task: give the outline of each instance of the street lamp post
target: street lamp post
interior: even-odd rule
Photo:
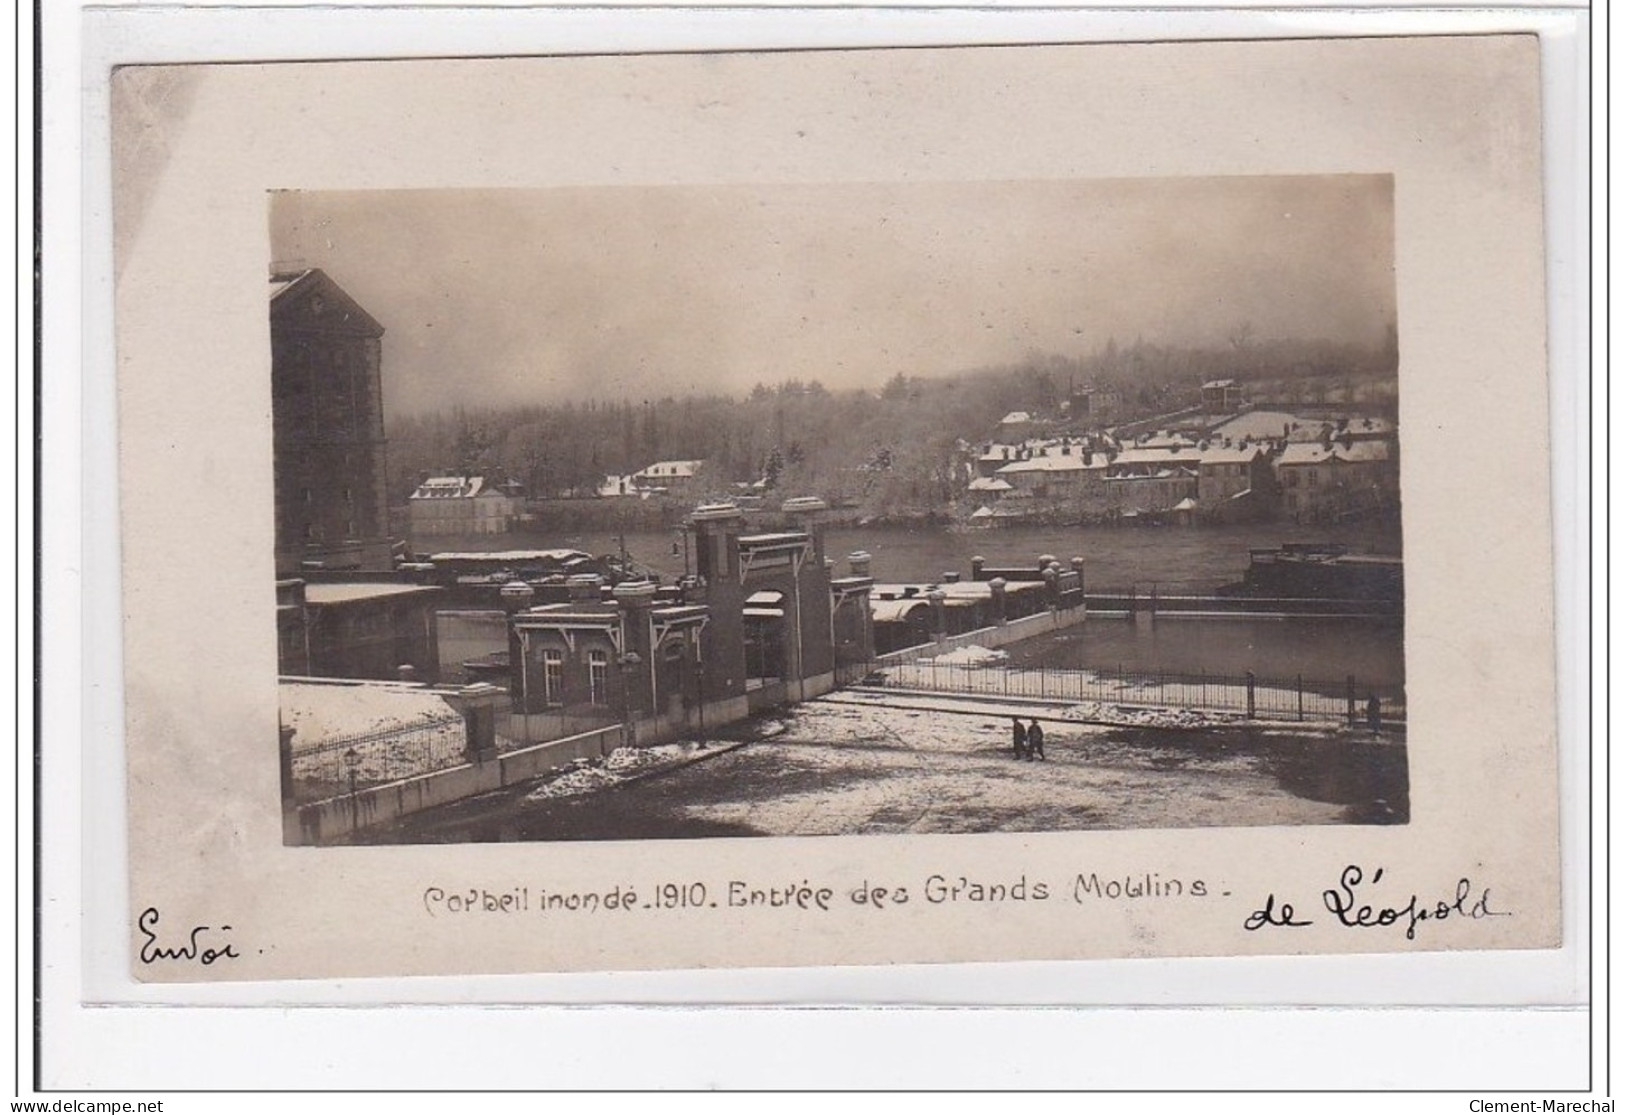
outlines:
[[[359,807],[357,793],[357,775],[360,757],[356,748],[352,746],[345,751],[343,755],[348,774],[349,795],[351,806],[353,828],[359,827]]]

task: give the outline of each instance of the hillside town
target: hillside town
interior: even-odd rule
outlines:
[[[1201,401],[1179,411],[1132,421],[1114,421],[1122,405],[1101,400],[1094,389],[1070,389],[1052,410],[1011,411],[986,429],[953,431],[922,499],[917,480],[910,501],[878,505],[864,497],[896,466],[887,447],[826,471],[839,493],[830,500],[837,509],[875,522],[901,517],[987,528],[1036,523],[1059,525],[1199,525],[1280,520],[1307,524],[1397,519],[1399,504],[1398,430],[1390,406],[1346,402],[1292,408],[1251,401],[1246,383],[1226,378],[1202,383],[1190,392]],[[526,484],[496,465],[487,473],[426,474],[405,499],[412,537],[498,533],[523,527],[546,530],[550,516],[574,523],[593,520],[612,521],[627,500],[654,504],[642,517],[666,505],[680,512],[698,500],[732,499],[749,511],[774,504],[795,480],[777,443],[765,451],[758,473],[740,478],[703,457],[653,460],[626,474],[608,475],[567,499],[528,498]],[[800,464],[805,455],[799,442],[790,441],[789,464]]]

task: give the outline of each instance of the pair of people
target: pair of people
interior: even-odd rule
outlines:
[[[1032,719],[1029,725],[1024,727],[1018,718],[1012,718],[1014,757],[1018,760],[1044,760],[1044,731],[1036,718]]]

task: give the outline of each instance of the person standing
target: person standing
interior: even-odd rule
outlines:
[[[1020,760],[1027,758],[1027,741],[1026,730],[1018,718],[1012,718],[1013,727],[1012,731],[1014,758]]]
[[[1044,760],[1044,731],[1037,720],[1033,717],[1026,731],[1026,743],[1027,757],[1031,759]]]

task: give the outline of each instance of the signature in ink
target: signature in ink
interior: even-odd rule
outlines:
[[[1442,921],[1452,917],[1480,920],[1485,918],[1511,916],[1511,911],[1492,910],[1489,887],[1480,888],[1475,898],[1475,885],[1466,877],[1461,876],[1451,897],[1426,900],[1413,893],[1403,905],[1376,906],[1362,901],[1357,889],[1365,882],[1364,873],[1358,865],[1349,865],[1343,870],[1337,887],[1323,892],[1324,905],[1344,927],[1373,928],[1405,923],[1407,940],[1415,940],[1417,925],[1426,920]],[[1371,876],[1370,886],[1381,882],[1386,869],[1378,867]]]
[[[1467,876],[1459,879],[1452,894],[1427,900],[1412,892],[1404,902],[1383,904],[1374,898],[1368,898],[1369,889],[1382,883],[1386,869],[1379,867],[1367,878],[1365,870],[1351,863],[1342,870],[1337,886],[1322,892],[1323,905],[1336,919],[1336,924],[1346,928],[1382,928],[1403,924],[1407,940],[1415,940],[1419,925],[1427,921],[1443,921],[1453,917],[1473,920],[1511,916],[1511,912],[1493,908],[1488,887],[1477,888]],[[1290,902],[1282,901],[1272,892],[1261,907],[1250,913],[1242,925],[1246,931],[1255,931],[1268,927],[1300,928],[1314,924],[1309,918],[1300,918]]]
[[[160,944],[156,928],[161,916],[156,908],[148,907],[137,918],[137,929],[144,940],[138,954],[142,963],[149,964],[165,960],[192,960],[208,967],[220,959],[236,958],[240,955],[230,941],[213,944],[199,940],[204,934],[228,934],[233,927],[224,924],[216,929],[206,925],[193,926],[182,944]]]
[[[1295,911],[1292,904],[1283,901],[1277,908],[1275,894],[1272,892],[1261,907],[1250,914],[1244,923],[1244,930],[1256,931],[1266,926],[1279,927],[1303,927],[1313,924],[1312,920],[1295,920]]]

